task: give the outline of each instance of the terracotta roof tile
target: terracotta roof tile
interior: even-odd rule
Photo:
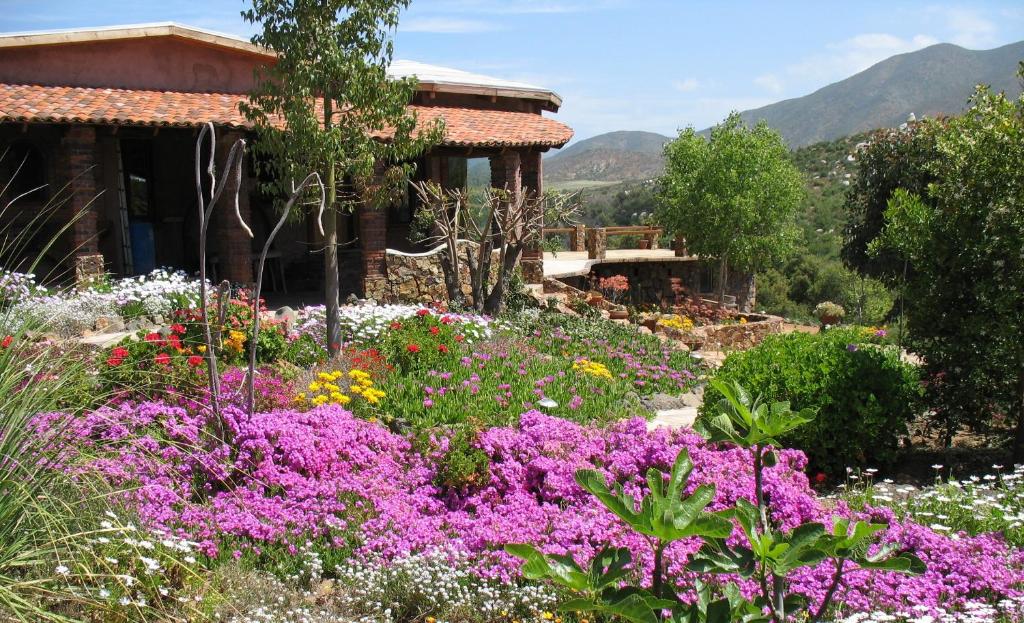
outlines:
[[[194,93],[75,87],[0,84],[0,121],[19,122],[80,123],[177,127],[191,127],[210,121],[221,126],[244,127],[248,124],[237,107],[242,98],[236,94]],[[443,144],[457,146],[562,146],[572,137],[572,130],[564,124],[537,114],[452,107],[416,106],[409,107],[417,112],[420,125],[430,123],[438,118],[444,118],[446,130]]]

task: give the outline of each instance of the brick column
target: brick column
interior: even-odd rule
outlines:
[[[101,175],[96,140],[96,130],[93,126],[73,125],[67,128],[61,142],[62,149],[58,161],[58,166],[67,175],[68,203],[65,209],[68,221],[74,221],[68,235],[72,266],[77,284],[84,284],[104,274],[104,257],[98,252],[97,206],[95,202],[97,195],[97,178]]]
[[[362,254],[362,287],[364,297],[381,300],[387,289],[386,237],[387,219],[386,211],[362,204],[358,207],[358,221],[359,237]]]
[[[543,227],[543,221],[542,204],[536,201],[543,197],[542,180],[542,166],[541,151],[525,151],[521,157],[522,165],[521,169],[523,191],[529,200],[533,201],[533,213],[527,217],[532,219],[539,219],[539,227],[537,231],[537,238],[524,249],[521,265],[524,281],[528,284],[543,284],[543,256],[540,233]]]
[[[234,213],[235,178],[231,173],[226,182],[226,187],[213,213],[213,222],[208,236],[217,238],[214,249],[219,258],[218,277],[236,283],[249,285],[254,284],[255,279],[253,271],[253,241],[240,226]],[[249,173],[249,155],[248,148],[242,160],[242,174],[238,197],[239,212],[246,223],[252,228],[252,223],[249,192],[253,185]],[[217,151],[217,177],[222,174],[227,157],[234,142],[244,136],[240,131],[223,132],[218,138]]]
[[[522,169],[522,161],[519,151],[508,151],[500,155],[490,158],[491,187],[508,190],[511,194],[516,195],[522,191],[523,184]]]

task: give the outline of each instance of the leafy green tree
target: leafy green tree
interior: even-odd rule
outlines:
[[[943,123],[929,121],[925,131],[934,134],[936,157],[925,166],[933,180],[924,196],[908,192],[896,192],[888,203],[880,236],[869,249],[876,254],[888,252],[914,266],[906,285],[906,318],[913,348],[922,355],[929,375],[928,391],[947,432],[947,443],[961,423],[983,424],[1001,416],[1018,424],[1013,445],[1015,462],[1024,459],[1024,331],[1024,173],[1024,97],[1012,100],[983,88],[977,91],[966,114]]]
[[[788,254],[797,235],[792,221],[804,191],[801,173],[791,162],[787,148],[780,135],[762,122],[750,129],[744,126],[738,113],[734,112],[720,125],[712,129],[710,141],[697,134],[689,127],[665,147],[666,171],[660,182],[656,219],[669,229],[685,237],[690,252],[718,261],[720,306],[724,301],[725,284],[729,266],[751,272]]]
[[[918,121],[901,129],[885,129],[875,132],[857,153],[857,171],[846,197],[845,206],[847,217],[841,256],[845,264],[862,275],[881,279],[893,287],[899,287],[905,273],[911,269],[902,256],[887,249],[868,254],[868,246],[881,232],[888,202],[898,187],[923,195],[934,178],[928,166],[936,157],[935,133],[927,129],[933,126]]]
[[[319,173],[326,187],[327,216],[323,222],[328,344],[333,355],[340,346],[337,212],[364,204],[377,209],[387,202],[407,175],[409,166],[401,164],[423,151],[438,136],[439,128],[417,133],[415,116],[407,111],[417,83],[411,79],[390,79],[386,73],[393,57],[392,31],[397,27],[400,11],[408,6],[410,0],[253,0],[252,8],[241,12],[244,19],[262,28],[251,41],[276,51],[275,62],[259,69],[257,85],[241,110],[258,131],[255,152],[260,173],[270,181],[268,190],[285,197],[311,170]]]

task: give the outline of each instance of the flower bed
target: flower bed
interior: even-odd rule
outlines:
[[[498,548],[506,542],[530,542],[549,552],[569,553],[588,560],[598,543],[609,541],[641,553],[649,550],[615,518],[596,505],[571,477],[580,467],[593,467],[639,496],[644,490],[643,474],[650,468],[666,469],[680,449],[687,448],[696,466],[691,486],[714,481],[718,489],[712,508],[723,508],[752,493],[751,456],[741,449],[715,449],[690,431],[648,432],[644,420],[629,420],[606,429],[586,427],[531,411],[522,415],[518,426],[493,428],[480,435],[478,445],[490,462],[488,480],[460,491],[435,487],[436,453],[444,449],[444,439],[424,453],[405,437],[358,418],[336,404],[302,412],[280,410],[248,417],[232,407],[224,412],[234,439],[229,446],[204,441],[204,418],[179,407],[147,402],[70,418],[67,452],[74,469],[97,469],[113,482],[138,484],[129,497],[147,524],[193,537],[209,556],[223,555],[226,550],[257,558],[276,548],[295,549],[310,538],[325,552],[350,545],[357,556],[382,556],[388,559],[446,548],[470,556],[475,574],[507,579],[517,575],[518,564]],[[849,577],[841,600],[849,609],[958,608],[984,595],[990,601],[1019,596],[1024,577],[1024,556],[994,535],[946,535],[908,520],[900,521],[883,509],[866,509],[866,515],[892,521],[882,538],[914,551],[929,567],[924,575],[911,577],[885,572],[866,572]],[[806,460],[800,452],[785,450],[767,474],[765,486],[774,519],[784,527],[852,512],[843,505],[825,506],[815,497],[802,470]],[[824,595],[827,573],[813,567],[798,576],[796,589],[816,599]],[[690,575],[682,569],[692,545],[685,540],[668,550],[669,569],[685,586]],[[48,415],[37,424],[53,431],[65,416]],[[70,457],[81,450],[99,455],[75,465]],[[638,562],[647,569],[651,562],[641,554]]]

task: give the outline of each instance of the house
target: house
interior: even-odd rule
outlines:
[[[78,277],[102,270],[115,275],[140,275],[160,266],[198,270],[198,229],[194,145],[199,126],[209,121],[216,125],[219,157],[224,158],[231,144],[250,130],[238,107],[253,85],[255,67],[274,62],[274,53],[241,39],[172,23],[0,35],[0,148],[7,152],[0,166],[1,180],[15,179],[2,198],[3,204],[24,193],[9,212],[17,227],[25,226],[49,203],[62,198],[58,219],[50,219],[45,233],[68,227],[63,246],[47,252],[49,268],[74,267]],[[542,152],[564,145],[572,136],[571,128],[543,114],[557,112],[562,100],[551,90],[420,63],[396,60],[389,71],[396,76],[417,76],[420,85],[410,106],[422,123],[443,117],[447,131],[441,143],[417,160],[417,176],[449,186],[465,185],[469,159],[488,158],[491,185],[541,193]],[[359,209],[355,214],[338,216],[343,288],[360,295],[375,295],[387,277],[387,250],[422,251],[409,236],[416,202],[413,192],[405,200],[384,210]],[[212,271],[220,278],[243,284],[253,282],[253,258],[276,219],[272,198],[262,195],[252,166],[245,168],[241,182],[240,211],[257,235],[252,240],[227,218],[214,216],[209,253]],[[322,244],[311,218],[284,229],[272,249],[270,273],[282,276],[278,288],[316,289],[322,281]],[[538,249],[523,258],[524,273],[539,281],[543,258]]]

